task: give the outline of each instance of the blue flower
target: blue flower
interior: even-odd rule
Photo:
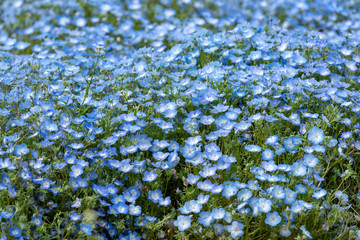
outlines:
[[[73,212],[72,213],[68,215],[70,217],[71,221],[77,221],[81,219],[81,214],[77,214],[75,211]]]
[[[197,152],[196,147],[192,145],[186,145],[183,150],[183,156],[186,158],[190,160],[192,159],[196,156]]]
[[[279,232],[281,236],[285,237],[289,237],[291,235],[291,231],[290,230],[287,226],[288,225],[283,225],[280,227],[280,231]]]
[[[271,146],[272,146],[279,141],[279,137],[276,135],[275,135],[268,137],[266,140],[266,144],[270,145]]]
[[[319,162],[319,160],[312,154],[308,154],[304,155],[304,161],[305,165],[309,167],[310,168],[314,168]]]
[[[13,227],[9,228],[9,235],[15,237],[20,237],[22,233],[22,230],[19,228],[15,226],[16,227]]]
[[[297,195],[297,193],[289,189],[286,189],[285,192],[285,196],[284,203],[290,205],[294,203],[296,199]]]
[[[256,145],[248,145],[244,147],[246,148],[245,149],[250,152],[260,152],[261,151],[261,147],[260,147]]]
[[[198,130],[198,123],[196,119],[193,119],[187,118],[184,123],[183,129],[188,133],[191,134],[196,133],[194,132]]]
[[[202,205],[195,200],[190,200],[190,201],[185,203],[183,207],[190,211],[189,212],[189,213],[193,212],[194,213],[199,213],[201,211],[202,207]]]
[[[197,199],[198,203],[203,204],[207,203],[210,197],[211,196],[207,195],[199,194]]]
[[[158,203],[161,198],[162,200],[163,196],[160,189],[156,189],[155,191],[149,190],[148,195],[148,199],[155,203]]]
[[[295,191],[301,194],[305,194],[307,191],[307,187],[302,184],[297,184],[299,185],[295,185]]]
[[[191,217],[182,215],[180,215],[176,218],[178,219],[174,221],[174,226],[178,227],[179,231],[184,231],[190,228],[191,224]]]
[[[153,182],[157,177],[159,175],[153,172],[146,172],[145,171],[144,176],[142,179],[143,181],[148,182]]]
[[[281,186],[277,185],[275,185],[272,189],[272,193],[275,198],[278,199],[284,199],[285,197],[286,192],[285,191]]]
[[[246,202],[247,201],[252,197],[252,191],[248,190],[250,189],[245,188],[243,189],[242,190],[238,192],[238,196],[237,197],[238,201]]]
[[[264,198],[261,198],[257,200],[257,202],[256,206],[259,212],[267,213],[271,211],[272,203],[272,201],[268,199]]]
[[[83,167],[82,167],[79,165],[73,165],[71,168],[72,170],[69,175],[71,177],[77,178],[78,177],[83,173]]]
[[[29,149],[28,149],[26,144],[22,144],[20,145],[15,145],[14,154],[20,157],[21,157],[27,154],[28,152],[29,154]]]
[[[89,224],[82,224],[81,222],[81,229],[85,234],[90,236],[92,233],[92,226]]]
[[[281,217],[278,212],[269,212],[266,214],[265,223],[273,227],[279,224],[281,221],[282,220]]]
[[[233,239],[243,236],[244,232],[243,233],[244,225],[244,224],[240,222],[236,221],[233,221],[231,225],[227,226],[227,230],[231,235],[231,236]]]
[[[34,226],[38,226],[42,225],[43,222],[42,217],[41,215],[37,216],[32,217],[32,222],[36,225]]]
[[[324,189],[319,190],[321,191],[315,192],[313,193],[312,197],[315,197],[313,198],[319,199],[323,197],[327,194],[327,191]]]
[[[273,151],[269,149],[265,149],[261,154],[263,160],[269,161],[273,159],[274,156],[274,152]]]
[[[112,207],[117,211],[117,213],[123,214],[127,214],[129,209],[129,206],[126,204],[121,202],[117,202],[119,203],[113,205]]]
[[[196,184],[197,182],[200,178],[199,176],[193,174],[189,174],[188,178],[186,179],[189,184],[192,185]]]
[[[303,234],[310,239],[312,239],[312,237],[310,233],[305,227],[306,226],[302,226],[301,225],[300,230],[302,230]]]
[[[310,141],[314,144],[320,144],[324,139],[324,135],[323,130],[315,126],[315,127],[312,128],[309,132],[308,137],[309,141]]]
[[[73,143],[68,146],[76,150],[80,149],[85,146],[84,145],[83,143]]]
[[[209,227],[212,223],[215,220],[212,212],[200,212],[198,220],[198,222],[204,226],[205,227]]]
[[[305,165],[301,164],[302,163],[295,162],[291,167],[291,169],[293,173],[294,176],[305,176],[306,174],[307,169]]]
[[[214,234],[217,236],[222,234],[224,230],[224,226],[218,223],[215,223],[213,226],[214,230]]]
[[[232,183],[229,184],[224,186],[226,187],[223,188],[222,194],[224,197],[229,198],[237,194],[238,190],[238,186],[236,184]]]
[[[129,214],[133,216],[137,216],[141,215],[142,211],[141,206],[130,205],[129,208]]]

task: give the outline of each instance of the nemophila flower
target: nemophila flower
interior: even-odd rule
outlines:
[[[184,204],[184,206],[179,208],[179,209],[182,215],[183,214],[190,214],[191,212],[190,208],[189,210]]]
[[[77,150],[78,150],[84,147],[84,144],[82,143],[73,143],[68,146],[74,149]]]
[[[205,191],[211,191],[211,190],[214,186],[214,185],[210,180],[206,180],[203,182],[198,182],[197,185],[198,189]]]
[[[106,139],[103,139],[102,141],[105,145],[110,146],[114,144],[118,141],[119,138],[114,136],[111,136]]]
[[[216,161],[221,158],[222,154],[222,153],[215,150],[213,150],[211,151],[208,152],[207,150],[205,153],[208,159],[212,161]]]
[[[245,145],[245,150],[249,151],[250,152],[260,152],[261,151],[261,147],[260,147],[256,145],[247,145],[246,147]]]
[[[312,239],[312,237],[310,233],[305,227],[306,226],[301,226],[300,229],[307,238]]]
[[[343,132],[340,137],[344,139],[347,139],[352,137],[352,133],[350,132]]]
[[[180,215],[176,218],[178,219],[174,221],[174,226],[178,227],[179,232],[180,231],[184,231],[190,228],[191,224],[191,217],[182,215]]]
[[[218,151],[220,151],[220,149],[217,145],[216,143],[213,143],[205,145],[205,152]]]
[[[234,110],[229,110],[229,111],[225,113],[225,115],[228,120],[232,120],[232,121],[236,120],[239,114],[240,111],[241,113],[241,109],[239,112],[232,111]]]
[[[327,194],[327,191],[324,189],[320,189],[322,190],[313,193],[312,196],[313,197],[317,199],[319,199],[323,197]]]
[[[142,180],[147,182],[151,182],[155,180],[157,177],[159,175],[153,172],[145,172],[144,174],[144,178],[143,176]]]
[[[295,190],[297,193],[304,194],[307,192],[307,187],[302,184],[297,184],[299,185],[295,185]]]
[[[190,160],[191,159],[186,159],[185,162],[188,162],[195,166],[196,166],[203,163],[205,161],[203,157],[201,152],[197,152],[195,156],[196,157],[194,157]]]
[[[72,203],[71,207],[76,208],[82,207],[81,206],[82,199],[76,198],[76,200]]]
[[[266,144],[270,145],[271,146],[272,146],[279,141],[279,137],[276,135],[275,135],[268,137],[266,140]]]
[[[14,152],[14,154],[20,157],[21,157],[27,154],[27,152],[28,154],[30,150],[28,149],[26,144],[23,144],[19,145],[15,145]]]
[[[281,221],[282,220],[281,217],[278,212],[269,212],[266,214],[265,223],[273,227],[279,224]]]
[[[242,131],[242,132],[247,130],[251,125],[251,123],[249,122],[244,121],[240,121],[239,123],[235,125],[236,132],[237,131]]]
[[[301,177],[306,175],[307,170],[306,166],[300,163],[296,162],[297,163],[294,163],[291,167],[292,172],[294,176],[298,176]]]
[[[153,158],[154,156],[155,160],[160,161],[162,161],[166,159],[169,155],[169,153],[164,153],[160,151],[156,151],[158,152],[153,153]]]
[[[142,211],[142,210],[141,206],[129,205],[129,214],[133,216],[137,216],[141,215]]]
[[[285,197],[286,192],[285,191],[281,186],[277,185],[275,185],[272,189],[272,191],[271,191],[273,195],[276,199],[284,199]]]
[[[238,190],[238,186],[234,183],[230,183],[226,185],[225,185],[223,189],[222,194],[224,197],[229,198],[237,194]]]
[[[206,211],[208,212],[200,212],[198,220],[199,223],[205,227],[209,227],[213,222],[215,220],[213,216],[213,214],[214,213]]]
[[[267,213],[271,211],[272,201],[268,199],[264,198],[261,198],[257,200],[257,202],[256,207],[257,207],[259,212],[262,212]]]
[[[190,201],[185,203],[184,208],[186,208],[189,212],[189,213],[193,212],[194,213],[198,213],[200,212],[202,208],[202,204],[198,203],[198,201],[194,200],[190,200]]]
[[[71,19],[69,16],[65,15],[60,15],[57,20],[59,21],[57,21],[58,25],[59,25],[63,27],[67,26],[69,23],[70,25]]]
[[[171,203],[171,199],[169,195],[168,197],[162,198],[159,200],[158,204],[165,207],[169,206]]]
[[[22,232],[23,231],[19,228],[15,226],[16,227],[13,227],[9,228],[9,235],[14,237],[18,237],[17,238],[21,236]]]
[[[315,126],[316,127],[314,127],[309,131],[308,136],[309,141],[310,141],[314,144],[320,144],[324,139],[324,135],[323,130]]]
[[[195,146],[191,145],[185,145],[184,149],[183,150],[183,156],[188,159],[190,160],[194,158],[196,156],[197,152],[197,150]]]
[[[224,230],[224,226],[218,223],[215,223],[213,226],[214,230],[214,234],[217,236],[222,234]]]
[[[92,226],[89,224],[85,224],[81,223],[81,229],[85,234],[90,236],[91,234],[92,236]]]
[[[285,196],[284,203],[290,205],[294,203],[296,199],[297,195],[297,193],[293,191],[292,190],[287,188],[285,191]]]
[[[151,190],[149,190],[148,195],[148,199],[152,201],[154,203],[158,203],[161,198],[162,200],[163,196],[160,189],[157,189],[153,191]]]
[[[278,169],[278,167],[275,163],[274,161],[263,161],[261,167],[268,172],[272,172]]]
[[[206,178],[210,176],[214,176],[216,173],[216,169],[217,171],[216,167],[211,167],[207,165],[198,173],[204,178]]]
[[[335,139],[331,139],[327,145],[327,147],[331,147],[329,148],[335,147],[338,143],[339,142]]]
[[[287,226],[288,225],[283,225],[280,227],[279,234],[284,237],[289,237],[291,235],[291,231],[290,230]]]
[[[128,202],[132,202],[132,203],[136,201],[140,196],[141,194],[138,188],[133,186],[123,191],[123,199]]]
[[[244,233],[243,231],[244,227],[244,224],[240,222],[236,221],[233,221],[231,225],[227,226],[227,228],[226,230],[230,233],[232,238],[234,239],[240,237],[242,237]]]
[[[197,183],[197,181],[201,178],[197,175],[191,174],[189,174],[188,178],[185,180],[191,185],[193,185]]]
[[[167,165],[169,168],[173,168],[179,163],[180,159],[180,158],[175,150],[174,152],[170,153],[168,158]]]
[[[44,178],[42,181],[40,189],[49,189],[50,187],[54,182],[47,178]]]
[[[216,194],[222,192],[223,189],[223,185],[221,184],[214,184],[210,191],[211,193]]]
[[[20,176],[23,180],[28,180],[32,178],[32,173],[28,170],[30,169],[25,168],[23,169],[25,170],[21,171]]]
[[[83,167],[79,165],[73,165],[71,168],[72,171],[70,172],[69,176],[72,177],[76,178],[80,176],[83,172]]]
[[[34,226],[38,226],[42,225],[43,222],[42,217],[41,215],[37,216],[32,217],[32,222],[36,225]]]
[[[169,144],[168,149],[170,151],[178,151],[179,149],[179,144],[175,141],[171,140]]]
[[[237,198],[239,201],[243,201],[244,202],[249,200],[252,196],[252,191],[248,190],[250,189],[245,188],[241,190],[238,193]]]
[[[273,151],[269,149],[266,149],[261,153],[262,159],[267,161],[272,160],[274,156],[274,152]]]
[[[115,185],[111,183],[112,184],[108,184],[107,187],[106,185],[107,191],[109,194],[110,195],[115,195],[118,191],[118,190]]]
[[[196,119],[193,119],[187,118],[184,123],[183,129],[188,133],[191,134],[196,133],[194,132],[198,130],[198,123]]]
[[[289,138],[284,141],[284,145],[285,149],[289,152],[295,153],[297,150],[295,149],[296,145],[293,144],[293,142],[292,138]]]
[[[294,213],[299,213],[304,210],[304,206],[298,201],[295,201],[291,206],[291,212]]]
[[[326,149],[325,146],[319,145],[315,145],[311,148],[315,151],[318,152],[325,153]]]
[[[225,209],[221,208],[214,208],[212,211],[213,216],[215,220],[223,219],[225,217],[225,213],[226,213]]]
[[[191,145],[196,145],[202,140],[201,137],[202,136],[197,136],[193,137],[190,137],[186,140],[185,141],[186,144]]]
[[[305,154],[303,160],[304,158],[304,164],[309,167],[312,168],[314,168],[319,162],[319,160],[312,154]]]
[[[199,194],[197,199],[198,203],[203,205],[203,204],[207,203],[210,197],[211,196],[207,195]]]
[[[280,155],[286,152],[286,150],[284,146],[278,143],[275,143],[273,146],[275,150],[275,154],[278,155]]]

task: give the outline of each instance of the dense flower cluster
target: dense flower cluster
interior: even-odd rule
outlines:
[[[138,0],[121,1],[113,0],[5,0],[0,3],[1,21],[0,34],[0,239],[224,239],[245,237],[249,239],[360,239],[360,92],[360,17],[359,1],[290,0],[252,1]]]

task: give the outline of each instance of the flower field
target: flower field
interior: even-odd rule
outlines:
[[[245,239],[249,240],[276,239],[327,239],[360,240],[360,0],[355,0],[176,0],[1,0],[0,8],[0,239],[84,239],[88,240],[113,239],[125,240],[144,239]]]

